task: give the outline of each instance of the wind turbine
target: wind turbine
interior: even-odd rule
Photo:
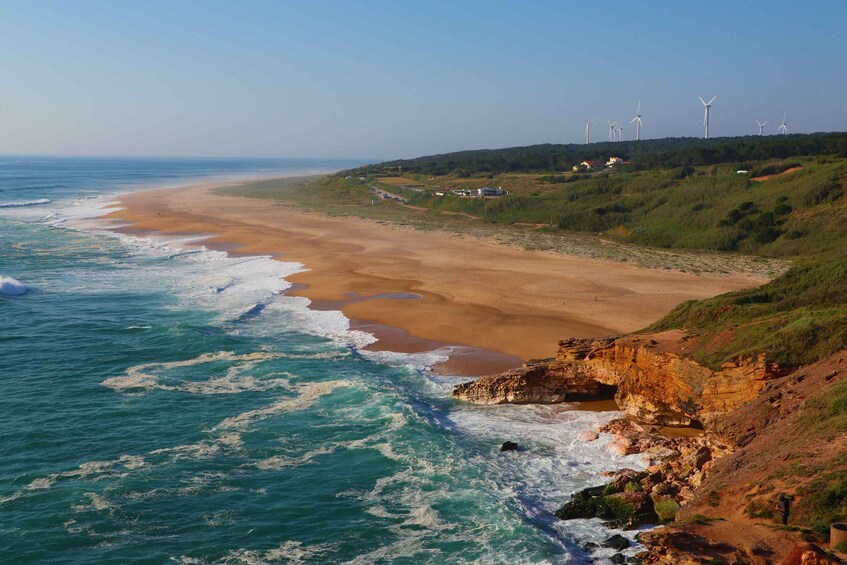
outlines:
[[[759,132],[758,135],[761,136],[763,135],[763,130],[764,126],[769,122],[766,121],[763,123],[758,122],[758,119],[756,122],[759,128]]]
[[[787,134],[788,129],[786,121],[787,113],[788,112],[784,113],[784,117],[781,125],[779,126],[778,131],[780,131],[783,135]]]
[[[617,124],[616,120],[615,122],[608,120],[609,130],[609,141],[611,142],[615,141],[615,127]]]
[[[705,139],[709,139],[709,118],[710,110],[712,102],[716,99],[715,95],[708,103],[704,101],[702,97],[698,97],[704,106],[705,108],[704,122],[705,130]]]
[[[640,114],[640,99],[638,103],[636,115],[631,121],[630,123],[636,123],[636,140],[640,140],[640,131],[642,123],[642,117]]]
[[[618,138],[617,136],[617,141],[622,141],[622,136],[623,128],[621,124],[617,129],[616,131]]]
[[[589,144],[590,142],[590,123],[597,120],[593,119],[585,122],[585,144]]]

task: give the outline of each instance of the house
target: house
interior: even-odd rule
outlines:
[[[610,157],[606,164],[606,166],[611,167],[613,167],[617,165],[625,165],[630,163],[619,157]]]
[[[598,169],[603,168],[607,165],[600,161],[587,160],[580,163],[580,168],[591,169]]]
[[[505,191],[500,187],[496,188],[488,187],[483,187],[478,189],[477,190],[478,196],[486,197],[490,197],[501,196],[505,195]]]

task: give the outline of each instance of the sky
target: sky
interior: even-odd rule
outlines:
[[[641,99],[642,138],[703,135],[703,108],[698,98],[716,97],[710,117],[710,136],[755,134],[757,121],[769,121],[764,133],[774,135],[785,111],[791,133],[847,130],[846,0],[811,0],[806,2],[737,0],[604,2],[467,0],[441,1],[214,1],[29,2],[0,0],[0,154],[277,157],[392,159],[470,149],[584,141],[584,122],[592,118],[592,140],[608,138],[607,119],[624,122],[623,139],[635,138],[631,120]]]

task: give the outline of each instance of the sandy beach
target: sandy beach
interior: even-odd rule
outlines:
[[[760,284],[768,279],[749,275],[693,274],[569,256],[551,252],[527,251],[477,238],[441,232],[416,230],[363,219],[329,217],[266,200],[213,194],[211,184],[188,187],[140,192],[120,197],[122,208],[106,217],[131,224],[117,229],[129,233],[159,233],[165,235],[212,234],[201,243],[208,247],[246,254],[268,254],[281,260],[301,262],[308,270],[288,278],[295,286],[289,293],[312,299],[313,307],[339,309],[358,327],[373,332],[380,340],[373,348],[418,352],[449,344],[467,346],[456,350],[450,372],[473,375],[509,368],[527,359],[553,356],[560,338],[614,335],[637,330],[657,320],[680,302]]]

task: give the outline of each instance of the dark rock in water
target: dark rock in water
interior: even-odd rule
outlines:
[[[584,518],[600,518],[606,520],[606,525],[616,527],[633,528],[646,523],[658,523],[658,518],[654,510],[653,501],[647,493],[625,488],[629,485],[636,484],[632,482],[626,483],[624,492],[618,491],[620,485],[613,482],[607,485],[588,488],[573,495],[572,499],[555,512],[556,517],[565,520]]]
[[[614,555],[610,558],[610,561],[614,564],[623,564],[627,561],[626,560],[625,556],[619,553]]]
[[[588,542],[583,545],[585,550],[591,551],[599,547],[600,546],[596,543],[592,542]]]
[[[556,516],[563,520],[586,518],[592,518],[597,516],[597,504],[596,500],[603,497],[605,490],[605,485],[587,488],[574,494],[569,502],[565,503],[560,509],[555,512]]]
[[[629,565],[642,565],[642,561],[639,557],[635,556],[631,556],[626,559],[625,563]]]
[[[519,446],[517,443],[510,441],[506,441],[502,445],[501,444],[500,451],[515,451],[519,450]]]
[[[629,548],[631,544],[629,540],[623,536],[619,534],[615,534],[604,541],[602,545],[608,548],[612,548],[620,551]]]

